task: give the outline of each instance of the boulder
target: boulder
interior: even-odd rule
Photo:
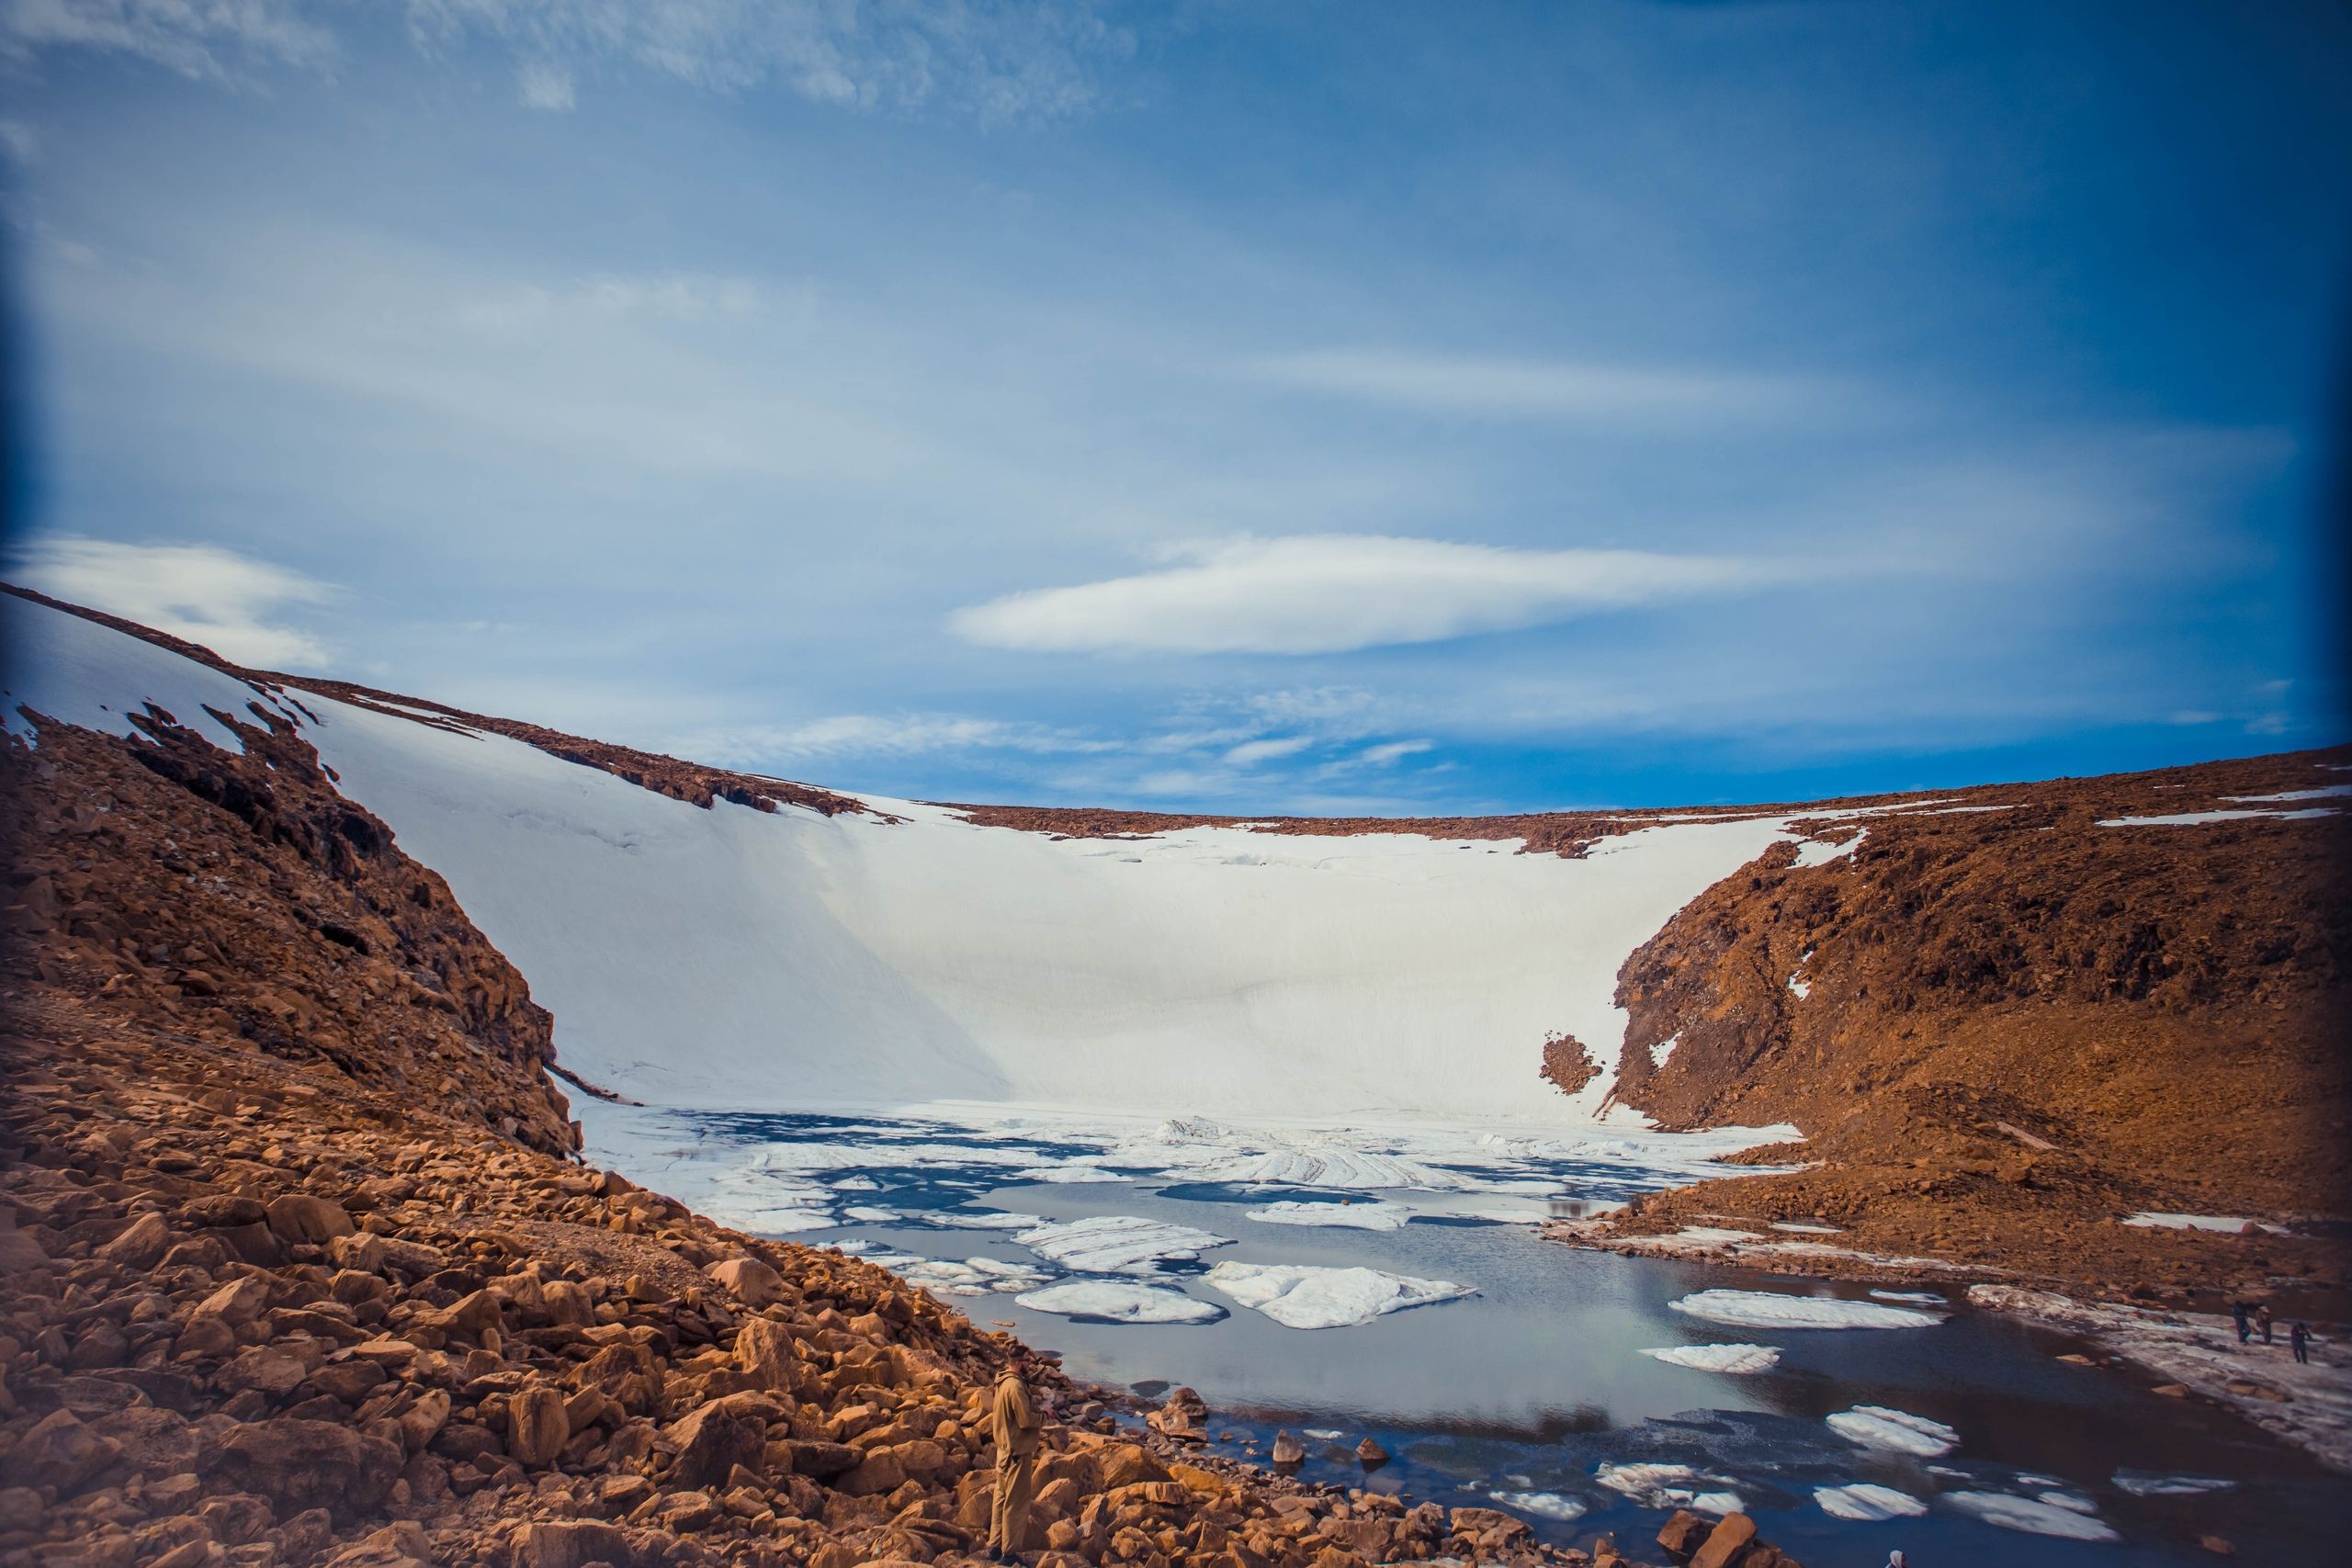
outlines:
[[[705,1404],[673,1425],[664,1434],[679,1445],[679,1452],[669,1475],[669,1485],[694,1490],[721,1484],[738,1464],[756,1471],[763,1459],[765,1424],[751,1413],[722,1401]]]
[[[193,1308],[194,1318],[215,1318],[234,1329],[254,1320],[266,1304],[268,1293],[267,1285],[262,1278],[249,1275],[222,1285]]]
[[[727,1259],[711,1265],[706,1271],[712,1280],[729,1292],[746,1307],[754,1310],[789,1299],[783,1279],[775,1270],[758,1259],[746,1257]]]
[[[268,1496],[285,1512],[322,1506],[343,1518],[365,1516],[381,1506],[405,1459],[398,1445],[380,1438],[362,1434],[338,1423],[282,1417],[232,1426],[220,1434],[204,1467],[216,1483]]]
[[[527,1468],[542,1468],[554,1462],[570,1438],[571,1429],[562,1393],[550,1385],[537,1384],[519,1392],[508,1402],[507,1450],[514,1460]]]
[[[1657,1538],[1659,1546],[1678,1560],[1689,1557],[1704,1542],[1710,1529],[1706,1520],[1688,1510],[1677,1510],[1660,1529]]]
[[[112,1239],[96,1249],[96,1256],[126,1268],[142,1269],[153,1267],[171,1246],[175,1238],[171,1226],[161,1213],[149,1213],[136,1220]]]
[[[8,1455],[9,1477],[14,1483],[35,1488],[54,1486],[60,1498],[69,1496],[121,1454],[120,1445],[91,1429],[67,1409],[52,1411],[27,1431]]]
[[[1733,1513],[1721,1519],[1691,1559],[1690,1568],[1729,1568],[1756,1539],[1757,1527],[1753,1519],[1743,1513]]]

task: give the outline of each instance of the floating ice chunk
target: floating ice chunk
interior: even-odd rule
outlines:
[[[1066,1166],[1032,1166],[1014,1172],[1014,1179],[1024,1181],[1075,1184],[1125,1182],[1134,1179],[1090,1164],[1073,1163]]]
[[[1344,1435],[1340,1429],[1319,1428],[1303,1428],[1304,1435],[1317,1440],[1329,1442],[1338,1440]]]
[[[1720,1288],[1703,1291],[1668,1303],[1671,1310],[1703,1320],[1738,1326],[1793,1329],[1912,1328],[1937,1325],[1942,1318],[1913,1310],[1841,1299]]]
[[[963,1261],[893,1257],[874,1258],[910,1282],[940,1293],[969,1297],[1026,1290],[1042,1283],[1047,1276],[1032,1267],[978,1256]]]
[[[2086,1516],[2096,1516],[2097,1510],[2096,1505],[2088,1499],[2073,1493],[2052,1490],[2047,1490],[2036,1494],[2039,1500],[2051,1506]]]
[[[1168,1288],[1106,1280],[1072,1280],[1015,1296],[1016,1303],[1036,1310],[1071,1316],[1099,1317],[1125,1323],[1177,1324],[1213,1322],[1227,1315],[1224,1309]]]
[[[1410,1211],[1399,1205],[1379,1202],[1359,1204],[1297,1201],[1277,1201],[1261,1209],[1248,1211],[1244,1217],[1264,1224],[1391,1231],[1402,1228],[1410,1217]]]
[[[1196,1260],[1202,1250],[1232,1244],[1229,1239],[1191,1227],[1139,1216],[1094,1216],[1061,1224],[1048,1224],[1020,1232],[1013,1239],[1043,1256],[1080,1273],[1150,1273],[1161,1260]]]
[[[1816,1487],[1813,1495],[1819,1507],[1835,1517],[1851,1521],[1872,1522],[1923,1515],[1928,1510],[1925,1503],[1907,1493],[1875,1483],[1857,1483],[1841,1485]]]
[[[1495,1500],[1523,1512],[1555,1520],[1571,1520],[1581,1517],[1587,1510],[1586,1505],[1579,1500],[1554,1493],[1532,1491],[1514,1491],[1491,1494]]]
[[[1261,1151],[1244,1151],[1184,1167],[1187,1179],[1204,1182],[1367,1190],[1397,1189],[1429,1190],[1478,1190],[1487,1184],[1480,1179],[1386,1154],[1359,1149],[1333,1142],[1306,1141]]]
[[[1639,1350],[1640,1354],[1668,1364],[1692,1369],[1731,1374],[1751,1374],[1764,1372],[1777,1364],[1781,1352],[1776,1348],[1747,1344],[1703,1344]]]
[[[1868,1293],[1874,1299],[1894,1303],[1935,1306],[1949,1305],[1949,1299],[1939,1293],[1929,1292],[1901,1292],[1872,1288]]]
[[[1700,1491],[1702,1484],[1728,1485],[1728,1478],[1699,1472],[1687,1465],[1672,1463],[1602,1464],[1595,1473],[1600,1484],[1626,1497],[1640,1506],[1656,1509],[1686,1508],[1722,1515],[1741,1511],[1741,1499],[1728,1491]]]
[[[1846,1439],[1863,1446],[1928,1458],[1939,1457],[1958,1445],[1959,1436],[1955,1428],[1922,1416],[1884,1406],[1862,1405],[1827,1416],[1826,1423]]]
[[[2086,1541],[2107,1542],[2120,1540],[2117,1532],[2103,1521],[2065,1507],[2054,1506],[2042,1501],[1994,1493],[1959,1491],[1943,1494],[1942,1501],[1955,1509],[1996,1526],[2029,1533]]]
[[[850,1256],[860,1256],[872,1252],[878,1244],[869,1239],[857,1238],[834,1241],[822,1244],[820,1248]]]
[[[880,1183],[865,1174],[856,1174],[827,1184],[835,1191],[872,1191],[880,1190]]]
[[[2193,1495],[2234,1489],[2238,1483],[2228,1479],[2193,1475],[2152,1473],[2120,1470],[2112,1478],[2113,1484],[2128,1494],[2137,1496],[2174,1496]]]
[[[903,1216],[897,1211],[884,1207],[867,1206],[850,1206],[842,1211],[846,1218],[855,1222],[870,1224],[887,1224],[899,1220]]]
[[[1383,1314],[1475,1294],[1475,1288],[1448,1281],[1418,1279],[1361,1267],[1347,1268],[1261,1265],[1229,1261],[1218,1264],[1205,1276],[1208,1283],[1240,1304],[1256,1309],[1287,1328],[1313,1329],[1358,1325]]]
[[[930,1224],[953,1228],[989,1230],[1021,1230],[1041,1226],[1047,1223],[1039,1215],[992,1211],[968,1212],[938,1211],[911,1217]]]

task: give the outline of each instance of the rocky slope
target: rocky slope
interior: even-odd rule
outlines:
[[[1632,1016],[1616,1094],[1670,1127],[1790,1121],[1808,1134],[1804,1145],[1749,1157],[1815,1162],[1803,1170],[1681,1190],[1640,1202],[1615,1233],[1657,1235],[1687,1224],[1825,1218],[1843,1232],[1838,1246],[2140,1290],[2342,1281],[2342,1250],[2312,1237],[2219,1235],[2117,1224],[2135,1212],[2251,1216],[2301,1229],[2352,1215],[2352,1070],[2342,1049],[2352,953],[2346,821],[2324,793],[2346,778],[2342,752],[2255,759],[2133,775],[1964,792],[1951,809],[1873,816],[1848,853],[1807,867],[1784,845],[1686,908],[1623,967],[1618,999]]]
[[[990,1495],[984,1399],[1011,1343],[870,1264],[733,1234],[617,1177],[573,1164],[562,1099],[545,1085],[548,1024],[518,976],[379,820],[342,797],[300,737],[256,704],[232,754],[151,712],[130,739],[38,719],[38,746],[10,735],[0,756],[0,819],[9,824],[0,1002],[0,1565],[519,1565],[960,1563],[972,1561]],[[1055,1375],[1061,1417],[1050,1429],[1033,1562],[1338,1568],[1396,1561],[1569,1562],[1505,1514],[1319,1488],[1187,1455],[1184,1410],[1140,1427]],[[1660,1544],[1714,1568],[1770,1568],[1783,1561],[1739,1517],[1717,1527],[1678,1517]]]

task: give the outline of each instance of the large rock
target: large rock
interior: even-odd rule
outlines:
[[[271,1201],[266,1206],[267,1224],[274,1234],[284,1242],[324,1245],[339,1237],[355,1234],[356,1228],[348,1213],[339,1204],[310,1194],[289,1193]]]
[[[710,1266],[707,1272],[716,1282],[734,1294],[744,1306],[755,1310],[788,1299],[784,1281],[775,1270],[758,1259],[746,1257],[727,1259]]]
[[[794,1383],[797,1367],[793,1337],[786,1327],[767,1318],[755,1317],[747,1321],[739,1332],[733,1353],[736,1366],[757,1382],[760,1387],[770,1389],[790,1389]]]
[[[341,1518],[363,1516],[380,1507],[406,1457],[397,1444],[379,1437],[363,1435],[339,1423],[283,1417],[233,1426],[219,1436],[217,1448],[207,1458],[206,1468],[217,1484],[259,1493],[275,1500],[282,1513],[323,1506]]]
[[[519,1463],[530,1468],[542,1468],[554,1462],[571,1436],[563,1393],[554,1387],[540,1383],[517,1393],[508,1404],[507,1450]]]
[[[517,1568],[582,1568],[592,1562],[609,1563],[614,1568],[649,1568],[666,1562],[665,1543],[656,1532],[634,1531],[595,1521],[564,1520],[527,1523],[514,1538],[514,1559]]]
[[[757,1472],[764,1453],[765,1426],[756,1416],[721,1401],[703,1405],[672,1426],[666,1434],[680,1449],[668,1480],[672,1487],[695,1489],[721,1485],[738,1463]]]
[[[91,1429],[69,1411],[59,1408],[31,1427],[8,1455],[9,1477],[14,1483],[36,1488],[53,1486],[61,1497],[69,1496],[121,1454],[120,1445]]]
[[[195,1307],[192,1316],[215,1318],[232,1327],[240,1327],[257,1317],[267,1303],[268,1292],[266,1282],[258,1276],[247,1276],[220,1286]]]
[[[1752,1518],[1743,1513],[1735,1513],[1725,1517],[1715,1528],[1690,1561],[1690,1568],[1728,1568],[1757,1538],[1757,1527]]]
[[[153,1267],[171,1246],[175,1238],[170,1224],[160,1213],[149,1213],[140,1217],[111,1240],[96,1249],[96,1257],[129,1269],[141,1269]]]

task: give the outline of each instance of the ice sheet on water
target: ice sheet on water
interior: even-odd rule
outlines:
[[[884,1207],[873,1206],[850,1206],[842,1211],[844,1217],[854,1222],[867,1224],[887,1224],[898,1221],[902,1217],[899,1212]]]
[[[887,1267],[905,1280],[938,1294],[968,1297],[1028,1290],[1042,1284],[1048,1276],[1033,1267],[979,1256],[961,1261],[922,1258],[907,1254],[870,1254],[868,1259]]]
[[[2186,1496],[2234,1489],[2237,1483],[2234,1480],[2195,1475],[2157,1473],[2125,1470],[2115,1472],[2111,1483],[2120,1489],[2134,1496]]]
[[[2110,1542],[2120,1539],[2116,1531],[2101,1519],[2045,1502],[2002,1494],[1972,1491],[1956,1491],[1944,1494],[1940,1501],[1953,1509],[2000,1528],[2045,1536],[2095,1542]]]
[[[1040,1215],[994,1211],[934,1211],[908,1217],[922,1224],[951,1228],[988,1230],[1023,1230],[1044,1225],[1047,1222]]]
[[[1218,1264],[1205,1276],[1208,1283],[1240,1304],[1254,1309],[1289,1328],[1316,1329],[1359,1325],[1387,1314],[1476,1294],[1476,1288],[1449,1281],[1419,1279],[1366,1268],[1264,1265],[1228,1261]]]
[[[1183,1167],[1187,1179],[1201,1181],[1355,1190],[1476,1190],[1487,1185],[1477,1178],[1382,1153],[1331,1144],[1302,1144],[1261,1150],[1245,1150]]]
[[[1876,1300],[1900,1303],[1934,1306],[1949,1305],[1948,1298],[1934,1292],[1910,1292],[1873,1289],[1867,1293]]]
[[[1954,1428],[1928,1418],[1893,1408],[1875,1405],[1860,1405],[1826,1416],[1826,1424],[1842,1437],[1860,1445],[1926,1458],[1939,1457],[1958,1446],[1959,1435]]]
[[[1227,1315],[1223,1309],[1168,1288],[1106,1280],[1072,1280],[1016,1295],[1016,1303],[1039,1311],[1071,1316],[1099,1317],[1125,1323],[1181,1324],[1214,1322]]]
[[[1512,1491],[1491,1494],[1495,1500],[1522,1512],[1551,1519],[1564,1521],[1577,1518],[1588,1510],[1583,1501],[1555,1493],[1532,1491]]]
[[[1645,1508],[1659,1509],[1689,1508],[1694,1511],[1723,1515],[1741,1511],[1742,1501],[1734,1492],[1701,1489],[1709,1486],[1729,1486],[1729,1478],[1704,1472],[1680,1463],[1603,1463],[1595,1473],[1599,1483]]]
[[[1037,1226],[1016,1234],[1016,1242],[1074,1271],[1087,1273],[1154,1273],[1159,1261],[1194,1261],[1204,1249],[1231,1245],[1231,1239],[1189,1226],[1136,1216],[1105,1215]]]
[[[1726,1343],[1693,1345],[1642,1349],[1638,1353],[1662,1362],[1695,1370],[1741,1375],[1759,1373],[1770,1370],[1778,1363],[1781,1351],[1776,1348],[1747,1344]]]
[[[1012,1173],[1016,1179],[1035,1182],[1055,1182],[1074,1184],[1124,1182],[1132,1181],[1132,1177],[1103,1169],[1099,1166],[1080,1161],[1073,1161],[1065,1165],[1042,1165],[1026,1167]]]
[[[1869,1483],[1855,1483],[1815,1488],[1813,1495],[1817,1506],[1836,1518],[1852,1521],[1870,1522],[1926,1515],[1928,1506],[1916,1496],[1894,1488]]]
[[[1343,1203],[1283,1201],[1246,1212],[1245,1218],[1261,1223],[1298,1226],[1332,1227],[1381,1231],[1400,1230],[1410,1218],[1410,1210],[1387,1202]]]
[[[1720,1288],[1700,1292],[1668,1303],[1671,1310],[1707,1321],[1738,1326],[1791,1329],[1887,1329],[1933,1326],[1944,1321],[1939,1316],[1905,1308],[1827,1297],[1802,1296],[1775,1292]]]

